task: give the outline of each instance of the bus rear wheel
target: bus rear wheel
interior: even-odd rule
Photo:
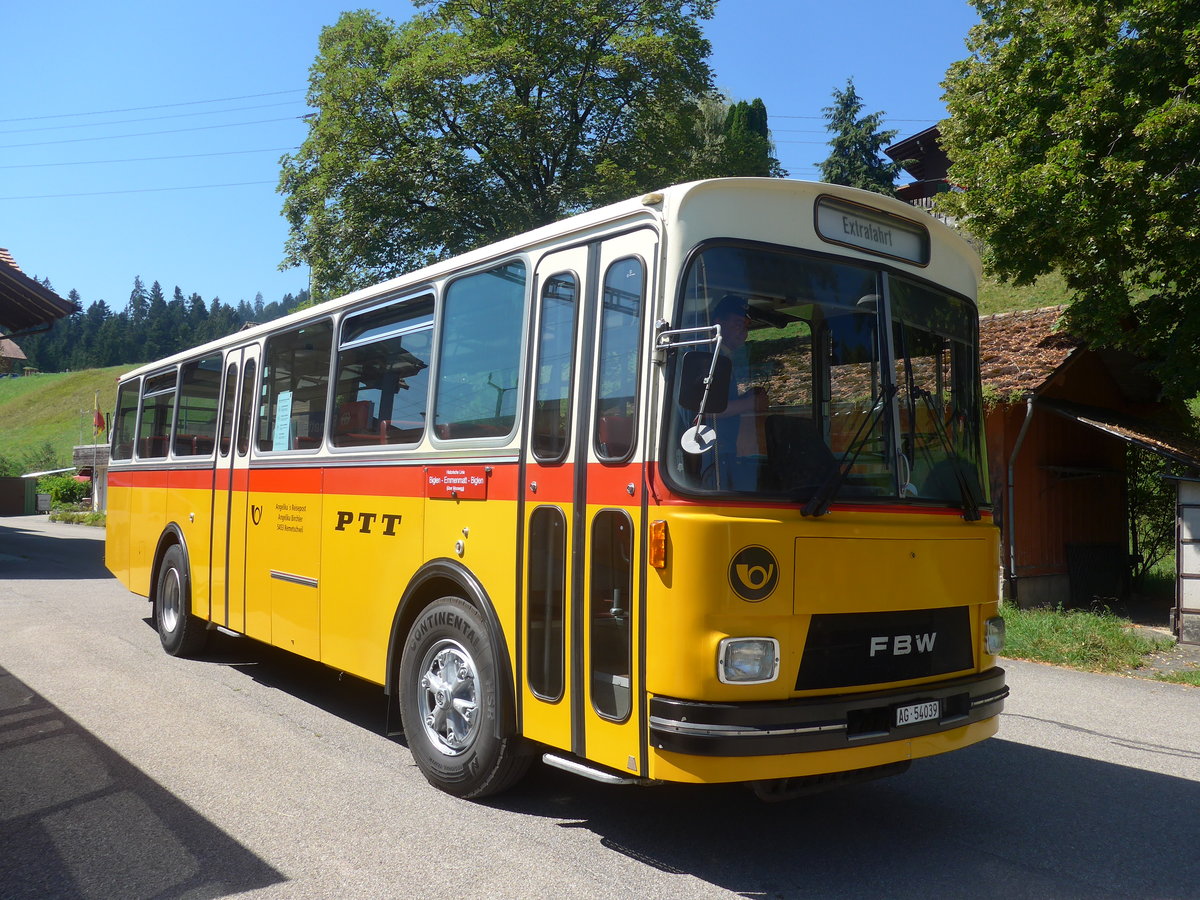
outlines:
[[[155,620],[161,643],[165,651],[172,656],[187,657],[197,655],[202,651],[207,639],[206,622],[191,614],[190,580],[185,552],[178,544],[173,544],[164,554],[160,563],[156,580],[155,603]]]
[[[459,798],[479,798],[501,792],[515,784],[527,771],[531,758],[519,737],[498,737],[499,684],[496,663],[483,619],[474,607],[458,597],[445,597],[424,608],[414,623],[406,640],[400,666],[400,704],[407,743],[419,768],[432,785]]]

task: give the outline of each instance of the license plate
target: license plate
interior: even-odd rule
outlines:
[[[940,718],[940,701],[934,700],[898,707],[895,716],[895,723],[897,727],[909,725]]]

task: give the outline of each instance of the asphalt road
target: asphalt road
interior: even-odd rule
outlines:
[[[381,690],[249,641],[221,638],[206,661],[175,660],[162,653],[144,601],[126,592],[103,568],[103,533],[31,517],[0,519],[0,898],[296,897],[585,897],[1194,898],[1200,896],[1200,689],[1008,662],[1012,692],[999,737],[954,754],[918,762],[907,775],[782,804],[764,805],[739,787],[609,788],[540,766],[514,791],[486,804],[458,801],[429,788],[403,745],[384,739]]]

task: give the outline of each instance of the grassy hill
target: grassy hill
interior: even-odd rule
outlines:
[[[978,301],[980,314],[985,315],[1014,310],[1020,310],[1062,305],[1067,302],[1069,291],[1062,276],[1055,272],[1039,278],[1033,285],[1019,286],[1000,283],[994,276],[984,275],[980,284]]]
[[[0,456],[19,463],[39,452],[47,442],[52,446],[57,466],[69,466],[74,445],[93,443],[92,418],[97,391],[101,410],[110,416],[115,405],[117,377],[136,366],[122,366],[57,374],[42,374],[16,378],[0,378]]]

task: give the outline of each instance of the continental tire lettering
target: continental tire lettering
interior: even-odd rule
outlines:
[[[439,610],[431,616],[422,618],[415,629],[410,634],[408,645],[413,646],[427,635],[430,631],[440,628],[450,628],[458,630],[466,637],[473,641],[483,641],[475,629],[460,615],[451,611]]]

